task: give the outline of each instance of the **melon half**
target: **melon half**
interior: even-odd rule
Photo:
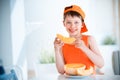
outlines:
[[[64,66],[65,72],[67,75],[78,75],[78,69],[81,70],[79,69],[83,70],[87,67],[83,64],[67,64]]]
[[[66,64],[64,67],[65,73],[68,75],[79,76],[77,75],[82,76],[87,76],[92,74],[93,72],[93,67],[91,65],[90,68],[86,69],[86,65],[82,64]]]
[[[77,74],[81,76],[87,76],[92,74],[93,72],[93,67],[91,65],[90,68],[83,70],[82,70],[78,68],[77,70]]]

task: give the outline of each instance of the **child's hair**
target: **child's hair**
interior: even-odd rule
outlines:
[[[63,19],[65,20],[66,16],[70,16],[74,17],[75,16],[79,17],[82,21],[83,23],[84,21],[84,20],[80,14],[74,11],[68,11],[70,12],[66,12],[64,15]]]

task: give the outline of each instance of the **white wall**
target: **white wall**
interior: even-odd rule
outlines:
[[[88,26],[89,32],[89,33],[93,35],[97,38],[99,45],[101,41],[105,36],[109,35],[114,36],[115,36],[113,32],[115,31],[113,31],[114,29],[112,28],[116,27],[114,25],[113,8],[112,0],[91,0],[89,4],[89,10],[87,14],[86,13],[87,17],[86,22]]]

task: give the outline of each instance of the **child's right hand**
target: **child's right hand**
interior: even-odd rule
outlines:
[[[60,50],[64,44],[64,42],[63,42],[58,38],[56,37],[54,41],[54,46],[55,50]]]

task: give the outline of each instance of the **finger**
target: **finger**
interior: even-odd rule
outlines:
[[[55,41],[56,40],[58,42],[62,41],[60,39],[56,37]]]

